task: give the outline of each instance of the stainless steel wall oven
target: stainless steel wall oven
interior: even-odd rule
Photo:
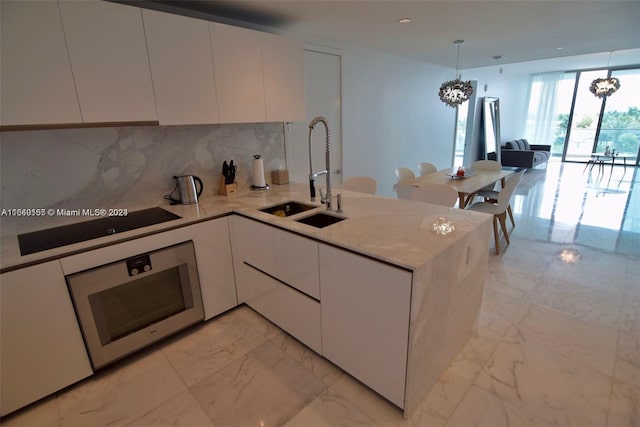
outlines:
[[[190,241],[70,275],[66,278],[93,367],[97,369],[204,319],[203,307],[193,245]]]

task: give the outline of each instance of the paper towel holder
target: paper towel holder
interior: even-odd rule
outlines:
[[[270,189],[269,185],[265,182],[264,177],[264,170],[261,155],[257,154],[252,157],[254,158],[253,163],[253,170],[254,184],[250,188],[254,191],[265,191]],[[256,176],[262,177],[261,182],[256,182]],[[255,185],[257,184],[264,184],[262,185]]]

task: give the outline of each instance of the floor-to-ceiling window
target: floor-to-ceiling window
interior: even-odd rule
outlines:
[[[612,71],[611,76],[619,79],[621,83],[620,89],[613,95],[606,99],[602,121],[597,141],[596,152],[603,152],[607,146],[622,154],[633,154],[638,156],[640,144],[640,68],[631,70],[618,70]]]
[[[602,153],[607,148],[627,157],[629,164],[638,164],[640,145],[640,96],[640,68],[631,69],[604,69],[557,73],[545,73],[532,76],[530,92],[526,134],[531,143],[552,145],[552,154],[566,161],[587,162],[593,153]],[[620,89],[605,99],[598,98],[589,91],[589,86],[594,79],[609,76],[618,77],[621,83]]]

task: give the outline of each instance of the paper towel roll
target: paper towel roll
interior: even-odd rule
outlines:
[[[266,185],[264,173],[263,160],[260,158],[253,160],[253,185],[256,187],[265,187]]]

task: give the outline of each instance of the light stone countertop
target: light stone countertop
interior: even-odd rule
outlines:
[[[244,193],[232,196],[203,195],[197,205],[160,205],[183,218],[117,234],[20,257],[17,234],[87,220],[87,218],[48,217],[23,219],[27,224],[18,231],[2,226],[0,261],[0,271],[7,271],[151,234],[234,213],[251,218],[324,242],[411,270],[416,270],[480,224],[491,221],[490,215],[416,202],[395,199],[336,189],[333,194],[342,193],[342,213],[336,214],[348,219],[321,229],[294,220],[327,209],[317,201],[318,208],[286,218],[282,218],[257,210],[290,200],[309,203],[308,185],[294,183],[280,186],[275,185],[268,191]],[[455,224],[455,232],[445,236],[435,233],[432,226],[441,216]]]

